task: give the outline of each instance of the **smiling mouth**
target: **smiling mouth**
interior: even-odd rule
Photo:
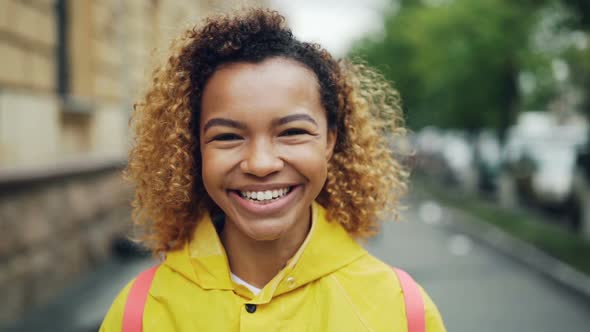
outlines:
[[[261,191],[248,191],[234,190],[240,197],[253,203],[262,205],[272,203],[277,201],[289,195],[289,194],[295,186],[286,187],[278,189]]]

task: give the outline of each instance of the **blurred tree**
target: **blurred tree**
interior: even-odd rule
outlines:
[[[569,51],[566,57],[571,60],[572,65],[573,81],[580,85],[583,92],[583,99],[581,107],[585,112],[586,116],[590,121],[590,96],[588,92],[590,89],[590,48],[588,44],[590,43],[590,0],[562,0],[573,10],[575,19],[574,26],[576,28],[583,29],[585,33],[586,46],[582,49],[574,49]]]
[[[542,109],[557,95],[554,68],[560,64],[555,55],[539,52],[531,47],[531,39],[535,34],[543,15],[548,15],[550,6],[563,5],[576,15],[567,16],[570,20],[554,29],[567,29],[588,27],[589,0],[579,0],[402,0],[386,15],[384,35],[367,38],[356,45],[352,54],[361,57],[381,70],[387,78],[394,82],[403,96],[408,123],[414,129],[429,125],[477,130],[483,127],[494,127],[503,132],[513,123],[518,109],[522,107],[521,88],[529,82],[534,83],[535,89],[526,107],[537,107]],[[570,67],[577,82],[588,82],[587,69],[588,49],[561,54],[562,60],[575,62]]]
[[[566,6],[570,7],[573,12],[576,13],[575,18],[575,26],[582,29],[586,30],[590,30],[590,1],[586,0],[561,0]]]
[[[354,55],[359,55],[383,71],[387,77],[396,83],[404,98],[408,124],[415,128],[430,124],[446,127],[458,127],[476,130],[488,126],[504,129],[513,121],[518,105],[518,80],[519,68],[534,16],[531,12],[532,6],[508,0],[450,1],[410,1],[411,5],[403,1],[397,11],[387,16],[385,23],[385,34],[381,40],[369,39],[362,41],[354,51]]]
[[[590,82],[590,2],[574,0],[547,0],[542,2],[541,14],[531,37],[532,41],[529,46],[532,50],[531,56],[526,59],[522,71],[534,77],[535,87],[533,93],[525,97],[525,106],[529,108],[544,109],[554,100],[566,97],[574,97],[575,102],[568,106],[586,113],[590,120],[590,98],[588,94]]]

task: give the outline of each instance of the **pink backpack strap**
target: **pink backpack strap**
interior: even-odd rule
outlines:
[[[408,332],[425,332],[425,317],[424,306],[421,294],[417,284],[408,273],[400,269],[393,268],[400,282],[404,297],[408,328]]]
[[[142,324],[145,305],[147,298],[155,273],[159,266],[157,265],[140,273],[132,285],[127,298],[124,311],[122,325],[122,332],[142,332]]]

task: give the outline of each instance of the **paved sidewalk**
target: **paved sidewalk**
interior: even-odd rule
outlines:
[[[406,269],[427,291],[438,306],[444,318],[448,331],[459,332],[515,331],[524,332],[587,331],[590,324],[590,304],[585,297],[580,296],[532,269],[470,236],[453,219],[461,217],[432,201],[423,201],[412,198],[405,204],[410,207],[404,216],[406,222],[396,223],[386,223],[382,233],[366,246],[369,250],[388,263]]]

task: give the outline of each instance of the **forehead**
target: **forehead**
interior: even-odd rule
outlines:
[[[259,63],[250,63],[242,62],[227,64],[217,69],[207,83],[202,96],[201,113],[201,119],[220,113],[248,112],[251,117],[254,112],[261,116],[266,112],[283,113],[299,109],[323,112],[319,91],[319,85],[315,73],[304,65],[294,60],[282,58],[271,58]]]

